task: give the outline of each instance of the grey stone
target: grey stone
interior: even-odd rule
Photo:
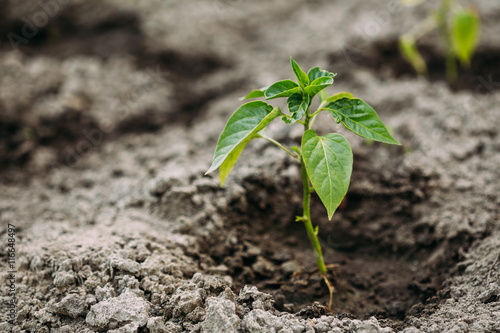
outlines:
[[[138,262],[128,259],[121,258],[117,257],[110,259],[110,264],[112,267],[121,271],[130,273],[134,275],[138,274],[141,270],[141,266]]]
[[[178,295],[174,301],[175,307],[173,311],[173,317],[180,318],[194,310],[196,308],[202,306],[203,302],[200,290],[196,290],[192,291],[187,291]]]
[[[495,284],[490,284],[487,290],[486,290],[479,295],[478,298],[481,302],[485,303],[489,303],[494,302],[500,300],[500,286]]]
[[[303,269],[299,262],[295,260],[289,260],[291,261],[284,262],[280,267],[284,275],[290,275],[297,272],[301,272]]]
[[[402,331],[402,333],[420,333],[421,331],[414,327],[409,327],[411,328],[407,328]]]
[[[265,293],[259,292],[255,286],[249,288],[248,286],[244,286],[239,295],[237,299],[239,303],[243,303],[249,305],[251,310],[254,309],[269,310],[273,308],[274,301],[271,295]]]
[[[116,297],[115,292],[112,286],[108,283],[103,287],[97,286],[95,290],[95,295],[98,302],[99,300],[99,302],[112,297]]]
[[[74,294],[69,294],[60,301],[62,302],[57,303],[55,307],[55,313],[62,315],[70,316],[71,318],[75,318],[79,316],[83,315],[87,312],[88,308],[84,298],[82,296]]]
[[[205,321],[202,324],[202,332],[208,333],[213,332],[237,332],[240,326],[241,321],[236,314],[236,307],[234,303],[228,300],[214,297],[209,297],[206,301],[207,308]]]
[[[270,313],[260,309],[255,309],[250,312],[243,318],[242,323],[242,327],[245,332],[253,333],[266,332],[276,332],[282,329],[283,325],[280,319]]]
[[[150,309],[150,304],[132,292],[126,291],[119,296],[102,301],[97,304],[92,306],[90,311],[87,315],[86,320],[87,324],[100,329],[114,329],[122,327],[128,332],[136,332],[138,328],[146,325],[148,318],[148,313]]]
[[[75,278],[73,273],[71,272],[66,271],[62,271],[60,272],[56,272],[54,276],[54,285],[59,288],[62,288],[67,287],[75,283]]]
[[[253,264],[252,265],[252,269],[257,273],[265,277],[272,277],[275,271],[275,268],[273,264],[268,260],[261,256],[257,256],[257,261]]]
[[[163,318],[161,317],[150,317],[147,323],[147,327],[150,331],[152,333],[181,333],[182,331],[182,327],[174,323],[170,322],[164,322]]]
[[[12,332],[12,326],[14,325],[12,325],[7,322],[4,322],[0,323],[0,331],[3,332],[8,333]]]

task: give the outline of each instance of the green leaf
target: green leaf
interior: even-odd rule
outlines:
[[[329,103],[324,108],[330,112],[337,122],[341,122],[348,129],[360,136],[369,139],[390,144],[400,145],[400,143],[393,138],[373,108],[360,99],[342,98]]]
[[[302,69],[295,60],[291,57],[290,59],[292,68],[295,75],[301,87],[304,88],[309,85],[310,81],[308,76]]]
[[[313,97],[314,96],[319,92],[332,84],[333,84],[334,81],[332,77],[324,76],[326,77],[320,77],[314,80],[309,86],[304,89],[306,93]]]
[[[321,70],[320,67],[314,67],[309,70],[307,75],[308,75],[310,82],[312,82],[317,79],[321,77],[329,77],[333,78],[337,75],[334,73],[332,73],[325,70]]]
[[[352,151],[348,142],[341,134],[327,134],[323,136],[317,136],[315,130],[308,130],[303,134],[302,145],[302,153],[308,176],[316,192],[326,208],[328,213],[328,218],[331,219],[335,211],[342,201],[347,192],[352,171],[353,158]]]
[[[310,100],[310,96],[305,96],[300,93],[296,93],[291,95],[287,100],[288,107],[291,115],[291,119],[283,119],[286,124],[292,124],[303,117],[306,112],[309,105]]]
[[[454,14],[452,26],[452,40],[456,55],[463,65],[468,66],[470,65],[470,61],[479,40],[480,28],[480,22],[477,13],[470,9],[463,9],[458,11]]]
[[[300,93],[300,89],[299,85],[295,82],[291,80],[283,80],[274,83],[265,90],[264,94],[266,99],[272,99],[282,97],[288,97],[295,93]]]
[[[252,140],[259,137],[258,133],[250,135],[238,145],[229,153],[224,161],[220,166],[219,173],[220,186],[222,187],[225,181],[233,168],[239,157],[248,143]]]
[[[248,99],[264,97],[264,92],[266,88],[262,88],[260,89],[256,89],[252,90],[249,94],[241,98],[240,99],[240,100],[244,100]]]
[[[399,41],[399,48],[403,58],[411,64],[419,75],[427,75],[427,67],[425,61],[420,54],[416,46],[415,40],[411,37],[407,36],[402,36]]]
[[[274,119],[282,114],[279,108],[274,109],[266,103],[261,101],[254,101],[245,104],[238,108],[228,121],[222,133],[219,138],[214,155],[212,164],[206,174],[210,173],[220,167],[221,171],[219,176],[222,186],[224,182],[245,146],[251,140],[258,137],[258,133]]]
[[[301,154],[301,153],[298,146],[291,146],[293,147],[289,147],[300,156]]]
[[[353,99],[354,97],[352,93],[346,92],[340,92],[338,93],[333,95],[329,97],[326,101],[328,102],[332,102],[342,98],[346,98]]]

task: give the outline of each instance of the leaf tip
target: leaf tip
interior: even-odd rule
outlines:
[[[400,146],[402,146],[402,144],[391,136],[390,137],[390,142],[386,142],[389,144]]]

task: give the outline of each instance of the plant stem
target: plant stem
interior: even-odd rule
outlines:
[[[453,45],[451,39],[451,33],[449,24],[449,20],[448,16],[451,9],[451,5],[456,1],[452,0],[442,0],[441,3],[440,8],[437,14],[438,30],[445,50],[446,56],[446,75],[448,82],[452,83],[457,80],[457,69],[454,50],[453,49]]]
[[[310,240],[313,247],[319,271],[321,275],[326,276],[327,272],[322,253],[321,246],[318,239],[317,234],[313,227],[310,215],[310,199],[311,191],[308,177],[306,168],[302,157],[301,159],[301,170],[303,185],[303,221],[307,231]]]
[[[311,192],[312,192],[307,171],[305,164],[303,155],[300,155],[301,169],[301,173],[303,185],[303,214],[302,221],[303,221],[311,243],[313,247],[314,252],[319,272],[328,287],[330,298],[328,308],[332,308],[333,294],[335,288],[329,280],[327,274],[327,269],[325,265],[320,243],[318,237],[317,238],[318,229],[315,230],[312,224],[310,213],[310,202]],[[321,109],[321,106],[312,116],[309,112],[310,102],[305,113],[304,128],[304,132],[310,129],[317,115]]]
[[[260,135],[260,137],[276,145],[283,150],[292,157],[298,159],[300,158],[295,154],[289,150],[277,141],[269,137],[262,135]]]

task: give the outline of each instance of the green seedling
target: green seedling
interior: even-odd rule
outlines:
[[[243,98],[264,98],[268,100],[279,98],[287,98],[288,113],[283,113],[278,107],[274,107],[262,101],[253,101],[240,106],[229,119],[218,140],[212,164],[206,174],[220,168],[219,179],[222,186],[243,150],[251,140],[261,138],[269,141],[300,162],[303,190],[303,214],[295,219],[304,223],[308,236],[313,247],[319,271],[330,291],[330,309],[334,288],[327,276],[327,271],[318,237],[318,227],[313,226],[310,214],[310,195],[315,191],[325,207],[330,220],[345,196],[349,186],[353,163],[353,154],[348,141],[338,133],[319,135],[312,128],[316,118],[320,112],[326,111],[332,116],[337,124],[341,123],[347,129],[364,138],[385,143],[399,145],[399,142],[394,139],[371,106],[349,93],[340,93],[330,96],[324,89],[333,84],[336,74],[314,67],[305,73],[297,63],[291,58],[292,69],[298,81],[284,80],[276,82],[266,88],[254,90]],[[288,148],[265,134],[263,129],[277,118],[281,118],[284,123],[290,125],[298,123],[303,126],[304,131],[301,146]],[[319,107],[314,112],[310,111],[311,102],[316,95],[320,101]]]
[[[419,75],[427,75],[427,67],[424,59],[420,54],[416,45],[417,40],[434,30],[438,31],[446,56],[446,75],[448,82],[455,82],[457,79],[457,60],[461,62],[462,67],[468,68],[478,42],[480,33],[480,22],[477,13],[471,8],[465,8],[456,3],[456,0],[441,0],[439,9],[430,13],[428,17],[405,34],[400,37],[399,46],[401,52],[403,56],[414,68]]]

